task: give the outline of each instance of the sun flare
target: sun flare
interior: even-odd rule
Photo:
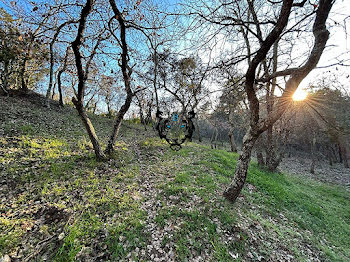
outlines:
[[[305,90],[301,89],[299,89],[293,94],[292,99],[295,101],[302,101],[306,99],[308,95],[308,94]]]

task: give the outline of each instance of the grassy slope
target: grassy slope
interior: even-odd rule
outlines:
[[[8,254],[19,259],[47,258],[54,261],[87,261],[88,257],[98,261],[116,260],[155,261],[160,257],[167,261],[198,261],[199,257],[206,261],[259,261],[304,261],[311,259],[326,261],[350,261],[350,193],[341,188],[295,176],[262,171],[253,163],[249,169],[248,183],[234,206],[223,199],[221,193],[232,177],[237,155],[219,150],[211,150],[205,146],[189,142],[180,152],[173,152],[150,131],[144,132],[141,126],[129,124],[129,128],[122,128],[115,159],[105,162],[96,162],[81,124],[73,109],[51,110],[45,116],[45,109],[15,98],[0,98],[1,109],[0,116],[0,255]],[[101,117],[93,117],[98,134],[104,142],[111,127],[111,121]]]

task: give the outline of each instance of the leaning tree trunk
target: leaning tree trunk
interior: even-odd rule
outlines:
[[[253,132],[250,128],[246,134],[243,140],[242,152],[238,160],[237,165],[235,171],[234,179],[223,193],[224,197],[230,201],[234,202],[240,194],[241,190],[244,186],[251,157],[251,153],[255,143],[259,135],[257,132]]]
[[[118,21],[120,26],[120,40],[122,49],[121,62],[121,69],[122,73],[127,96],[124,103],[118,112],[116,117],[115,122],[112,133],[109,140],[107,147],[105,151],[107,154],[111,154],[114,150],[114,145],[124,116],[129,109],[134,94],[131,89],[131,82],[130,78],[132,70],[128,65],[128,48],[126,40],[126,28],[124,19],[117,6],[114,0],[109,0],[110,4],[115,15],[115,17]]]
[[[119,132],[122,121],[124,117],[130,106],[132,99],[133,96],[131,94],[127,96],[127,97],[124,104],[119,111],[116,117],[114,126],[113,127],[112,133],[109,140],[106,150],[105,149],[106,154],[111,154],[114,150],[114,145]]]
[[[101,34],[95,46],[85,67],[85,71],[84,73],[82,62],[82,57],[80,52],[81,40],[82,40],[86,24],[87,18],[92,9],[94,2],[93,0],[87,0],[85,5],[82,9],[79,21],[78,33],[76,39],[71,43],[74,54],[78,76],[78,87],[77,98],[73,97],[72,100],[86,129],[93,146],[96,158],[100,160],[106,158],[102,150],[93,126],[85,111],[84,107],[83,102],[85,91],[85,85],[88,75],[89,66],[95,54],[99,44],[101,40]]]
[[[105,156],[101,147],[97,136],[93,126],[89,118],[86,113],[84,106],[79,101],[74,98],[73,97],[72,101],[74,104],[83,123],[86,129],[91,142],[92,142],[95,154],[97,159],[101,160],[105,158]]]

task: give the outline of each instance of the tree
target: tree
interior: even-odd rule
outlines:
[[[274,124],[284,113],[292,101],[291,97],[301,82],[317,64],[323,52],[329,37],[329,32],[326,27],[326,22],[334,1],[330,0],[320,0],[317,6],[307,14],[300,16],[300,20],[293,24],[290,18],[291,13],[305,5],[306,1],[284,0],[280,2],[275,2],[263,3],[259,1],[247,1],[247,3],[240,1],[229,3],[221,3],[216,7],[216,13],[211,9],[209,15],[199,11],[193,13],[205,21],[221,28],[227,32],[229,28],[236,29],[241,33],[243,28],[243,40],[253,36],[258,42],[255,52],[248,46],[244,49],[247,50],[246,55],[226,61],[222,62],[224,65],[233,64],[238,61],[244,60],[248,62],[248,67],[244,72],[245,80],[244,88],[249,105],[250,117],[248,129],[243,140],[242,151],[236,166],[234,178],[224,192],[224,196],[231,201],[235,201],[244,185],[246,180],[247,172],[251,157],[251,153],[255,143],[261,134]],[[297,28],[302,32],[308,23],[304,22],[306,18],[314,18],[313,25],[313,31],[314,42],[312,50],[309,53],[305,62],[300,66],[290,67],[283,70],[276,69],[274,73],[263,69],[264,63],[273,46],[277,42],[280,47],[282,44],[281,38],[285,37],[289,35],[293,35],[293,29],[299,25],[304,25],[304,28]],[[278,77],[288,77],[289,77],[281,91],[282,95],[277,100],[273,108],[268,116],[262,118],[259,96],[259,91],[257,83],[266,83]],[[223,14],[220,10],[236,10],[237,16],[227,13]],[[271,15],[268,19],[264,10],[269,10]],[[256,11],[258,7],[260,12],[252,12],[253,8]],[[276,6],[280,9],[276,18],[277,11]],[[261,72],[265,73],[261,78],[260,74]],[[260,28],[264,25],[264,31]],[[261,5],[265,5],[263,9]]]

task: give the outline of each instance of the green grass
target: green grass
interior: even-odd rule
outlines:
[[[320,248],[327,256],[331,261],[347,261],[350,257],[350,193],[343,188],[339,186],[330,185],[309,179],[296,176],[277,173],[272,173],[259,169],[254,162],[249,169],[247,182],[255,186],[258,190],[250,194],[245,192],[248,200],[261,208],[262,211],[273,217],[278,217],[281,212],[285,217],[299,229],[312,232],[311,240],[315,247]],[[225,177],[232,174],[233,163],[228,162],[228,152],[213,151],[213,161],[207,164],[218,173]],[[272,226],[278,232],[278,225]]]
[[[342,187],[316,182],[310,179],[303,178],[282,174],[264,172],[258,169],[256,165],[252,165],[249,173],[248,182],[253,184],[259,188],[260,195],[255,197],[254,201],[263,206],[274,216],[278,212],[283,212],[286,217],[297,224],[300,229],[313,231],[313,243],[323,250],[332,261],[346,261],[350,256],[350,218],[350,194]],[[324,238],[329,243],[323,244],[319,240]],[[333,250],[328,246],[335,246]]]
[[[52,115],[43,118],[40,110],[27,108],[22,110],[28,119],[18,119],[18,123],[1,124],[6,135],[0,138],[1,152],[0,156],[1,176],[11,187],[5,199],[0,205],[0,256],[11,253],[30,237],[33,247],[42,240],[58,232],[64,232],[64,238],[56,245],[46,246],[50,261],[74,261],[81,250],[87,246],[90,255],[102,253],[111,261],[151,261],[146,247],[152,243],[152,235],[147,226],[150,222],[159,232],[168,231],[160,240],[162,249],[173,248],[175,261],[190,261],[200,256],[207,261],[234,261],[257,261],[263,256],[265,260],[278,261],[286,258],[280,255],[282,251],[293,256],[293,261],[306,261],[311,258],[309,252],[323,261],[350,261],[350,193],[343,188],[292,175],[272,173],[259,169],[254,162],[250,166],[246,185],[236,203],[232,205],[222,197],[222,192],[232,179],[238,155],[221,150],[212,150],[206,146],[187,142],[179,152],[171,151],[168,145],[152,134],[142,134],[144,128],[130,120],[121,131],[122,136],[116,144],[116,152],[111,160],[104,162],[95,161],[90,142],[77,116],[68,108],[66,113],[51,111]],[[68,213],[69,218],[40,226],[40,230],[31,232],[30,225],[34,225],[40,217],[35,214],[42,206],[53,206]],[[92,120],[104,147],[112,124],[109,118],[92,116]],[[135,250],[145,251],[145,255]]]

